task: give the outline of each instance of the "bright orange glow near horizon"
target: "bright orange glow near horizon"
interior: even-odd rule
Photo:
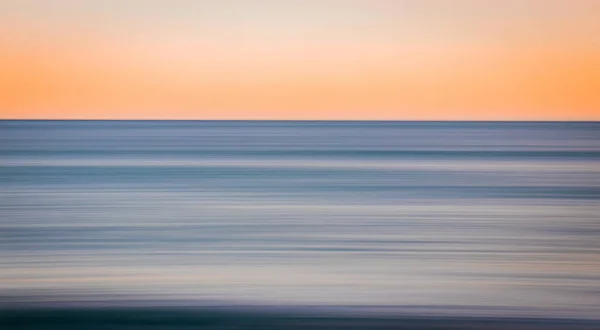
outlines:
[[[76,5],[67,1],[0,1],[0,119],[222,119],[411,120],[600,120],[600,42],[599,3],[594,1],[494,1],[480,2],[464,0],[386,1],[381,0],[261,1],[147,1],[131,0],[79,1]]]

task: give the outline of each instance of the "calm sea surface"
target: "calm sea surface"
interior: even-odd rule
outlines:
[[[177,305],[319,306],[323,308],[357,308],[429,315],[484,315],[600,318],[600,123],[386,122],[163,121],[0,121],[0,294],[8,305],[121,302],[154,303]]]

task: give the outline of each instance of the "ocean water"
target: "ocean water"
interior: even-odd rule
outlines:
[[[249,310],[355,315],[386,317],[515,318],[600,320],[600,123],[532,122],[428,122],[209,121],[0,121],[0,298],[3,310],[42,308],[175,308],[231,308]],[[21,321],[11,313],[13,325]],[[227,329],[242,328],[243,322]]]

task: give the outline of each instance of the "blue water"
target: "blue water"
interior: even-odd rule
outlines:
[[[574,318],[598,318],[600,312],[600,123],[414,122],[163,121],[0,121],[0,293],[5,306],[127,306],[278,306],[341,311],[355,309],[378,314]]]

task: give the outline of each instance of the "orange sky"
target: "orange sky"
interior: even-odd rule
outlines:
[[[68,1],[0,1],[0,50],[0,119],[294,119],[439,120],[600,120],[600,42],[599,3],[594,1],[479,1],[457,0],[385,1],[381,0],[259,1],[248,0],[196,1],[81,0],[78,6],[68,6]]]

